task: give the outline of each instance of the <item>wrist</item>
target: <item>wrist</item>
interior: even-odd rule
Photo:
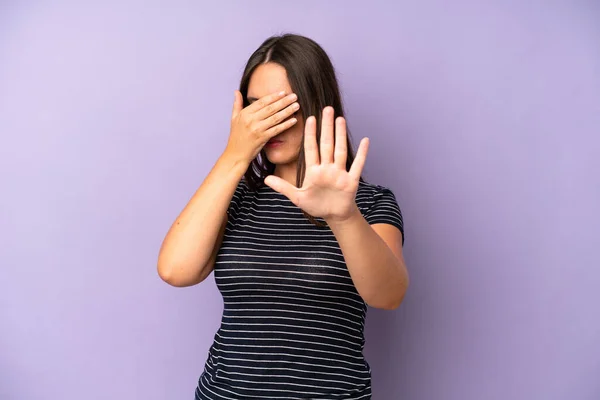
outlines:
[[[250,165],[250,162],[225,151],[220,157],[218,161],[223,166],[228,170],[233,172],[241,178],[245,173]]]
[[[335,216],[327,218],[324,218],[325,221],[329,226],[332,230],[346,227],[355,223],[362,220],[363,218],[362,214],[358,206],[354,203],[350,210],[345,215],[341,216]]]

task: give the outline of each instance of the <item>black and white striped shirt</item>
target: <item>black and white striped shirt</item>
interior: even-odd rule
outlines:
[[[215,280],[224,300],[224,308],[221,325],[216,334],[196,390],[196,399],[371,399],[371,370],[363,355],[364,338],[363,333],[367,306],[354,287],[338,243],[328,226],[318,227],[311,223],[289,199],[266,185],[252,192],[242,178],[228,209],[229,217],[223,241],[215,263]],[[369,224],[382,223],[392,224],[403,232],[403,219],[393,192],[382,186],[361,182],[357,191],[356,203]]]

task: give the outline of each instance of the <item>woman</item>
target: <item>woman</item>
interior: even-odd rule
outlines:
[[[223,316],[195,393],[197,399],[371,399],[371,372],[362,352],[364,343],[363,330],[367,306],[393,310],[401,303],[409,282],[402,252],[404,222],[394,195],[388,188],[364,182],[361,175],[367,154],[368,139],[363,139],[354,157],[348,136],[340,94],[333,67],[327,55],[317,43],[299,35],[284,35],[267,39],[250,57],[234,100],[229,140],[226,148],[202,184],[170,228],[161,247],[158,262],[158,273],[163,280],[176,287],[199,284],[214,270],[216,283],[224,299]]]

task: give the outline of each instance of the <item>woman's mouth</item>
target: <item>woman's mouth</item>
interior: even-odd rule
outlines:
[[[280,146],[284,142],[278,139],[271,139],[266,143],[266,147],[270,147],[269,148]]]

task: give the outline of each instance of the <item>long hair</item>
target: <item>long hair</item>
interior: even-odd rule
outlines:
[[[294,34],[285,34],[271,37],[264,41],[250,57],[247,63],[242,76],[239,89],[242,95],[245,108],[249,105],[247,97],[249,83],[253,72],[259,65],[271,62],[278,64],[286,70],[288,80],[293,92],[297,94],[303,119],[306,121],[309,116],[315,116],[317,129],[317,143],[320,144],[322,112],[326,106],[333,106],[335,117],[345,117],[341,96],[333,65],[329,57],[320,45],[310,38]],[[246,182],[251,190],[255,190],[264,185],[264,179],[275,171],[275,164],[268,161],[264,148],[251,163],[245,174]],[[304,180],[306,169],[304,146],[301,147],[297,163],[296,187],[301,187]],[[347,156],[346,169],[348,172],[355,158],[349,130],[347,127]],[[314,224],[318,226],[324,226],[307,212],[302,212]]]

